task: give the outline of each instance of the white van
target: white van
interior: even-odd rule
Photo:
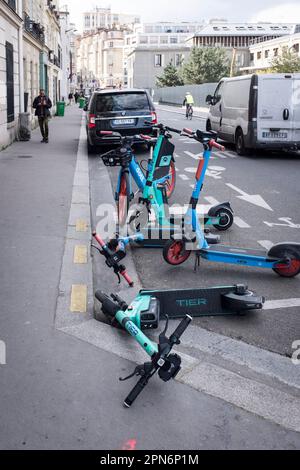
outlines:
[[[206,100],[210,107],[206,125],[208,130],[217,131],[220,138],[226,141],[235,143],[237,153],[241,155],[246,154],[249,150],[258,148],[269,149],[300,149],[300,73],[293,74],[280,74],[248,75],[232,78],[225,78],[220,81],[213,96],[209,95]]]

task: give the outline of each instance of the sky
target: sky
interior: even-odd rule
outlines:
[[[60,0],[60,7],[67,4],[69,8],[71,21],[75,23],[79,33],[82,28],[82,12],[91,10],[96,6],[111,6],[113,11],[123,13],[135,13],[141,15],[143,21],[147,22],[162,21],[184,21],[207,20],[213,18],[225,18],[229,21],[241,21],[249,22],[264,21],[300,23],[300,0],[290,0],[285,1],[281,0],[239,0],[187,0],[184,2],[180,0],[88,0],[82,1],[78,0]]]

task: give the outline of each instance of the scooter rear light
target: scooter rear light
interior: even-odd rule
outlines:
[[[151,112],[151,121],[152,125],[156,125],[158,121],[157,120],[157,116],[156,112],[152,111],[154,112]]]
[[[91,129],[96,127],[95,118],[96,116],[94,114],[90,114],[89,117],[88,128]]]

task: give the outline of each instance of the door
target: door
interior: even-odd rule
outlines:
[[[268,142],[272,143],[279,142],[290,142],[293,138],[293,124],[294,120],[293,97],[293,91],[294,81],[291,74],[263,75],[258,78],[258,85],[257,138],[259,142]]]
[[[294,74],[293,81],[293,92],[292,103],[294,112],[293,113],[293,141],[299,143],[300,141],[300,74]]]
[[[210,115],[212,130],[218,132],[220,131],[222,123],[222,95],[224,84],[224,82],[220,82],[216,89],[211,107],[210,108]]]

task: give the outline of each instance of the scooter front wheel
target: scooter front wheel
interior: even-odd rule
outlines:
[[[216,213],[216,217],[220,217],[219,223],[213,225],[217,230],[221,231],[225,231],[229,229],[232,225],[234,221],[234,216],[231,210],[227,208],[223,207],[225,208],[220,208]]]
[[[292,252],[286,252],[285,254],[284,252],[284,257],[289,259],[289,264],[287,265],[279,262],[277,266],[273,268],[274,273],[275,272],[282,277],[289,278],[291,278],[297,276],[300,272],[300,261],[299,257]]]
[[[168,264],[176,266],[177,265],[183,264],[189,257],[191,253],[191,251],[185,249],[185,244],[183,240],[168,240],[164,246],[163,251],[163,255],[164,259]]]

